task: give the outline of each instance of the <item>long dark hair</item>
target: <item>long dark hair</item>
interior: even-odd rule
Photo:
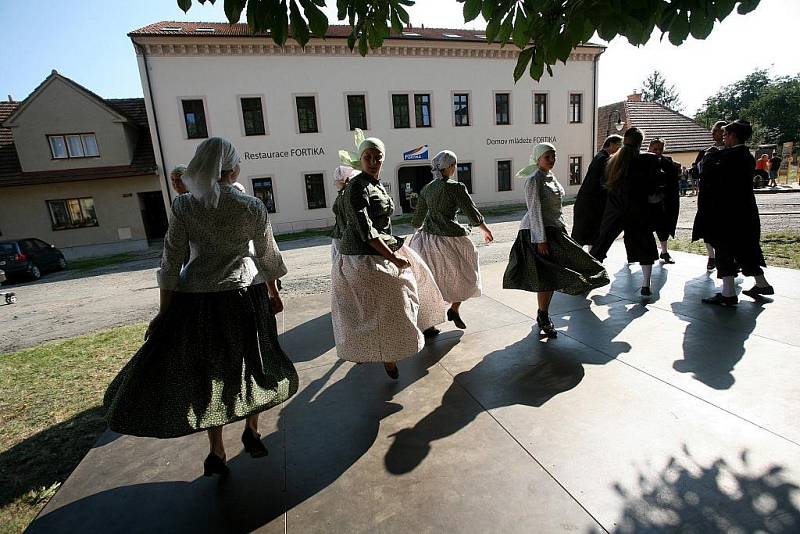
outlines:
[[[622,147],[613,155],[608,160],[605,171],[606,179],[606,187],[613,190],[620,178],[626,174],[630,166],[632,160],[639,154],[640,148],[644,138],[644,132],[637,127],[630,127],[624,134]]]

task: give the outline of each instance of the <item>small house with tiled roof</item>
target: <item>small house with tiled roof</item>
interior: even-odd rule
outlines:
[[[694,162],[698,152],[707,148],[713,143],[710,130],[688,117],[654,102],[643,101],[641,93],[633,92],[626,100],[598,108],[597,143],[599,148],[608,135],[618,133],[622,135],[627,128],[637,127],[643,130],[645,135],[644,149],[653,138],[659,138],[665,142],[665,153],[684,166],[689,167]]]
[[[151,141],[143,98],[105,99],[54,70],[27,98],[20,102],[10,99],[0,104],[0,240],[36,237],[53,244],[64,252],[66,259],[117,253],[146,248],[149,242],[163,237],[166,227],[165,207]]]

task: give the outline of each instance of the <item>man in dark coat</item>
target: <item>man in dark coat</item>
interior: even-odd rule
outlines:
[[[594,157],[591,162],[577,195],[574,207],[574,216],[571,237],[579,244],[583,246],[592,246],[597,238],[607,199],[607,192],[605,186],[605,169],[607,160],[618,151],[622,143],[621,135],[614,134],[607,137],[602,148]]]
[[[707,196],[702,196],[703,186],[703,179],[702,170],[707,159],[712,160],[717,158],[720,151],[724,148],[723,135],[726,121],[717,121],[714,125],[711,132],[714,144],[708,148],[699,152],[694,164],[698,170],[697,212],[694,221],[692,235],[692,242],[703,238],[708,256],[707,267],[707,271],[711,271],[715,269],[716,265],[715,252],[713,245],[705,236],[705,214],[711,207],[707,205],[712,201]]]
[[[754,158],[745,144],[752,134],[752,127],[748,121],[738,120],[724,126],[724,149],[717,152],[716,157],[704,159],[701,182],[708,203],[704,206],[704,239],[712,243],[716,251],[717,273],[723,284],[721,291],[712,297],[703,299],[704,303],[725,306],[735,306],[738,302],[735,291],[734,279],[741,267],[742,274],[755,277],[755,285],[742,293],[754,298],[774,294],[774,290],[765,279],[763,269],[766,265],[760,245],[760,219],[752,186],[755,164]]]
[[[660,259],[669,264],[675,263],[668,251],[667,242],[670,236],[675,237],[680,205],[680,165],[667,156],[663,156],[665,142],[659,138],[655,138],[649,143],[648,152],[656,155],[659,163],[659,191],[648,199],[651,212],[653,230],[656,232],[660,245]]]

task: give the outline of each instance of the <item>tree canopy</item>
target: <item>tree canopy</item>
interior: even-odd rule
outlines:
[[[695,120],[708,126],[719,120],[733,120],[739,118],[749,120],[754,126],[752,144],[779,143],[800,139],[800,74],[772,79],[766,69],[757,69],[743,79],[722,88],[714,95],[707,99],[704,106],[695,116]]]
[[[674,85],[669,85],[663,75],[657,69],[643,82],[642,95],[644,100],[658,103],[669,109],[676,111],[681,111],[683,107],[678,91]]]
[[[540,0],[455,0],[463,4],[464,24],[482,15],[487,22],[486,39],[504,46],[512,42],[520,51],[513,74],[516,82],[527,72],[538,81],[546,70],[552,76],[552,66],[559,61],[565,63],[574,48],[597,34],[601,39],[609,41],[620,35],[636,46],[647,43],[656,28],[675,45],[680,45],[690,35],[697,39],[705,39],[712,31],[716,21],[722,21],[736,8],[738,13],[745,14],[757,8],[759,0]],[[329,22],[321,7],[326,7],[326,0],[224,0],[225,13],[231,23],[237,23],[244,15],[251,31],[255,33],[269,33],[276,44],[283,46],[290,36],[303,47],[312,36],[325,37]],[[346,21],[352,29],[347,41],[351,50],[357,49],[363,57],[372,49],[379,48],[392,31],[399,34],[410,19],[406,8],[414,5],[414,0],[336,0],[338,21]],[[192,7],[193,0],[177,0],[178,5],[185,13]],[[216,0],[194,0],[201,4]]]

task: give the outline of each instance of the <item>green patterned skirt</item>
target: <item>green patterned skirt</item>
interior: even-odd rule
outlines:
[[[298,390],[298,377],[293,365],[279,345],[275,317],[270,311],[266,285],[260,284],[236,290],[206,293],[176,293],[170,306],[150,337],[108,386],[103,400],[110,429],[123,434],[163,438],[177,437],[234,422],[282,403]]]
[[[510,252],[509,261],[504,274],[503,289],[516,289],[534,292],[555,291],[575,295],[609,284],[609,277],[602,264],[598,262],[566,234],[565,230],[547,226],[545,230],[550,252],[549,256],[543,256],[538,253],[536,245],[531,242],[530,230],[520,230]]]

